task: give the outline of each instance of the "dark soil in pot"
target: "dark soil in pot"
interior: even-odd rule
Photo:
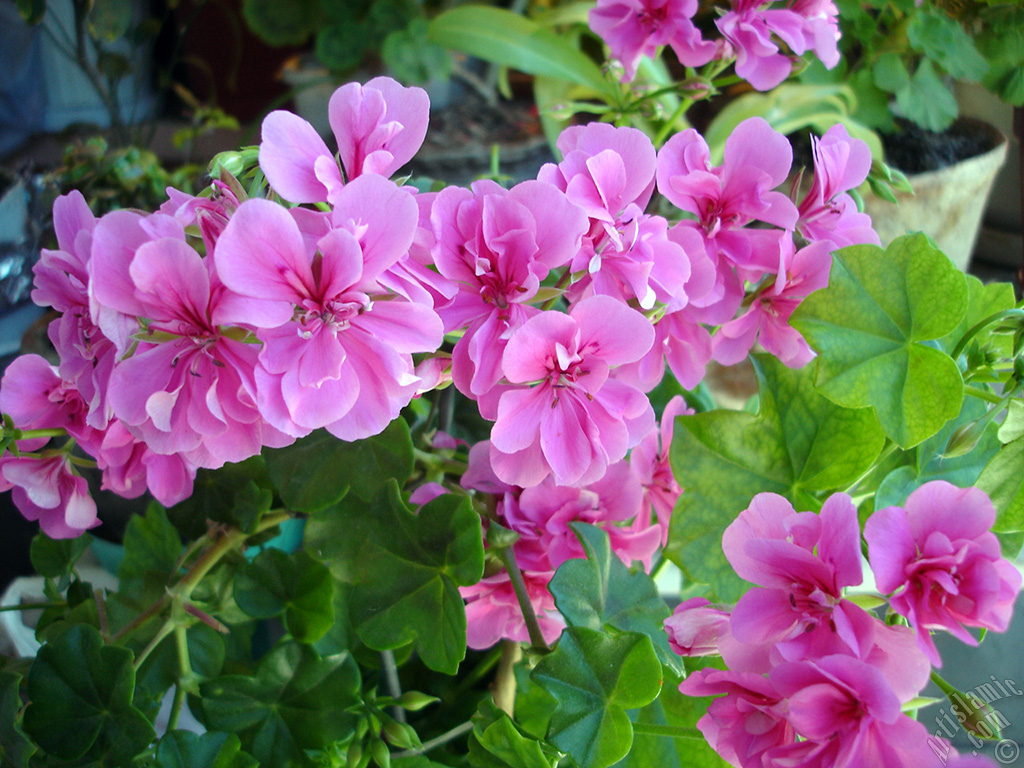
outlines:
[[[984,153],[996,147],[996,138],[991,130],[979,130],[979,122],[962,118],[944,132],[934,132],[902,119],[897,119],[897,131],[881,135],[887,163],[905,173],[919,173],[939,169]]]

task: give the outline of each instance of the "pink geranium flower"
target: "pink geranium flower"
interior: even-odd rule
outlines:
[[[468,647],[479,650],[490,648],[503,639],[522,643],[531,641],[518,600],[507,573],[503,571],[492,576],[486,577],[473,586],[459,588],[460,594],[466,602],[467,640]],[[545,643],[550,644],[557,640],[564,626],[564,621],[555,608],[554,599],[547,587],[554,572],[534,572],[523,572],[526,591],[535,614]]]
[[[679,687],[680,691],[689,696],[711,696],[725,694],[711,702],[706,713],[697,721],[697,726],[711,747],[728,763],[739,768],[763,768],[768,764],[763,757],[770,750],[795,742],[795,732],[786,718],[786,706],[783,699],[768,680],[760,674],[713,669],[701,669],[686,678]]]
[[[75,538],[86,530],[99,524],[95,503],[89,494],[86,480],[74,472],[69,453],[61,453],[44,458],[7,456],[0,460],[0,471],[6,488],[12,488],[12,499],[26,519],[39,522],[44,533],[55,539]]]
[[[694,597],[682,602],[674,610],[672,615],[664,621],[664,626],[669,638],[670,645],[677,654],[686,657],[721,655],[719,638],[729,632],[729,613],[713,606],[705,597]]]
[[[617,461],[651,429],[654,415],[647,399],[638,389],[608,376],[614,367],[640,359],[653,342],[654,332],[644,316],[611,297],[593,296],[578,303],[569,313],[544,312],[527,321],[509,341],[502,359],[502,370],[508,382],[519,386],[501,393],[491,437],[491,461],[497,475],[506,482],[523,487],[535,486],[550,474],[558,485],[587,485],[603,476],[607,467]]]
[[[254,326],[263,345],[255,375],[259,409],[267,421],[286,434],[299,437],[323,426],[343,440],[353,440],[379,433],[417,393],[421,379],[414,375],[413,352],[434,352],[442,341],[442,322],[429,307],[386,294],[376,278],[408,251],[419,218],[413,197],[379,176],[365,175],[345,186],[332,217],[333,227],[314,244],[305,237],[287,210],[267,200],[250,200],[241,205],[218,242],[214,260],[225,287],[250,301],[235,302],[222,320]]]
[[[597,6],[589,12],[588,24],[607,44],[613,57],[621,61],[625,71],[622,81],[627,82],[633,79],[642,56],[655,57],[660,47],[670,45],[683,65],[693,67],[702,66],[713,59],[717,50],[715,43],[703,40],[700,33],[691,20],[699,6],[698,0],[598,0]]]
[[[363,174],[370,173],[389,177],[413,157],[423,142],[429,118],[429,98],[423,89],[414,87],[406,88],[390,77],[376,77],[364,84],[350,83],[342,86],[332,95],[329,105],[329,121],[337,143],[341,166],[312,126],[297,115],[284,111],[273,111],[263,121],[259,160],[260,166],[274,190],[286,199],[298,203],[313,203],[331,200],[345,183]]]
[[[675,396],[665,406],[659,426],[652,430],[630,453],[630,465],[639,478],[644,491],[642,508],[636,523],[645,527],[655,521],[661,532],[661,545],[667,544],[669,525],[675,505],[681,493],[681,488],[676,480],[670,464],[670,453],[676,416],[692,413],[681,396]]]
[[[769,674],[770,683],[786,701],[786,718],[796,733],[804,739],[773,748],[765,756],[764,765],[779,768],[798,765],[805,768],[824,768],[864,766],[924,766],[934,759],[934,753],[927,746],[929,735],[924,725],[901,713],[901,704],[907,700],[896,695],[881,670],[861,660],[847,655],[832,655],[812,661],[782,663]]]
[[[554,185],[538,181],[525,181],[508,191],[491,181],[477,181],[470,190],[450,186],[437,196],[431,215],[435,239],[434,258],[438,271],[459,288],[452,301],[438,308],[447,332],[462,328],[466,331],[453,349],[453,379],[460,392],[475,399],[491,390],[501,378],[501,356],[514,332],[540,310],[528,305],[551,270],[569,263],[578,250],[588,227],[587,216]]]
[[[943,481],[932,481],[915,490],[908,498],[905,507],[888,507],[875,512],[864,527],[869,549],[869,559],[879,589],[884,593],[891,593],[890,606],[905,617],[916,630],[919,645],[934,665],[941,666],[941,661],[930,634],[931,630],[945,629],[967,644],[976,645],[977,641],[964,627],[983,627],[999,631],[1007,630],[1022,580],[1020,572],[1002,557],[999,542],[990,529],[995,520],[995,510],[987,495],[976,487],[962,489]]]
[[[853,199],[846,193],[862,184],[870,171],[872,161],[870,150],[865,142],[851,138],[844,125],[838,124],[828,130],[821,139],[811,136],[814,164],[814,177],[811,188],[799,206],[799,220],[796,228],[809,242],[826,240],[832,243],[833,249],[861,243],[879,244],[878,236],[872,226],[870,216],[859,211]]]

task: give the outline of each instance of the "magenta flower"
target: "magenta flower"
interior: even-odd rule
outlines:
[[[694,597],[683,602],[674,609],[673,614],[663,622],[672,649],[681,656],[690,657],[714,655],[720,655],[719,637],[729,632],[729,613],[718,608],[713,607],[707,599],[702,597]]]
[[[971,646],[978,643],[964,627],[982,627],[1004,632],[1009,624],[1014,603],[1022,581],[1020,572],[1002,557],[999,542],[990,529],[995,519],[995,510],[987,495],[977,488],[962,489],[943,481],[931,481],[911,493],[904,507],[889,507],[875,512],[864,527],[869,549],[869,559],[879,589],[884,593],[891,593],[890,606],[905,617],[916,631],[919,645],[935,666],[941,666],[941,661],[929,631],[944,629]]]
[[[312,126],[297,115],[284,111],[274,111],[263,120],[259,160],[260,165],[272,187],[285,199],[299,203],[312,203],[330,201],[346,182],[367,173],[389,177],[413,157],[423,142],[429,118],[429,99],[425,91],[416,87],[405,88],[392,78],[377,77],[364,84],[350,83],[339,88],[332,96],[329,105],[329,121],[338,146],[341,166]]]
[[[770,8],[771,3],[760,0],[733,0],[731,9],[715,22],[718,28],[732,47],[736,57],[736,73],[759,91],[768,91],[789,77],[793,63],[789,56],[782,52],[773,37],[779,38],[798,56],[812,49],[828,69],[834,67],[840,61],[837,46],[839,36],[836,7],[828,0],[799,0],[787,8]]]
[[[491,463],[497,475],[506,482],[523,487],[536,485],[552,474],[557,485],[587,485],[601,478],[608,466],[623,458],[627,450],[640,441],[653,425],[653,413],[647,398],[636,388],[608,376],[613,367],[639,359],[653,343],[654,331],[644,316],[611,297],[593,296],[578,303],[568,315],[556,311],[544,312],[527,321],[509,341],[502,359],[502,370],[509,383],[521,385],[501,393],[491,437]]]
[[[821,139],[811,136],[814,159],[814,177],[811,188],[799,206],[798,231],[809,241],[828,240],[836,248],[862,243],[879,244],[878,236],[871,224],[870,216],[858,211],[854,200],[846,193],[863,183],[869,173],[872,161],[869,149],[865,142],[851,138],[843,125],[837,124],[828,130]]]
[[[764,768],[769,765],[764,756],[770,750],[792,744],[795,740],[794,730],[787,720],[785,702],[769,681],[760,674],[713,669],[701,669],[686,678],[679,687],[680,691],[689,696],[711,696],[725,694],[711,703],[706,712],[697,722],[697,726],[711,747],[728,763],[739,768]]]
[[[808,768],[824,768],[864,766],[924,766],[934,759],[934,753],[927,746],[929,735],[924,725],[901,713],[902,699],[892,690],[882,671],[859,659],[844,655],[831,655],[811,661],[783,663],[772,670],[768,678],[776,691],[786,699],[787,719],[796,733],[804,739],[770,749],[765,756],[764,766],[800,766]]]
[[[442,341],[441,321],[429,307],[386,294],[375,279],[408,251],[419,218],[413,197],[379,176],[364,175],[345,186],[332,217],[335,226],[314,245],[307,240],[285,208],[265,200],[250,200],[241,205],[218,242],[214,258],[225,287],[250,301],[237,301],[222,320],[252,325],[263,344],[255,377],[259,409],[267,421],[286,434],[298,437],[322,426],[346,441],[379,433],[417,393],[420,379],[414,375],[412,352],[434,352]]]
[[[461,328],[467,329],[453,350],[453,379],[460,392],[474,399],[490,391],[501,378],[501,355],[516,330],[540,311],[529,305],[550,270],[568,263],[578,251],[588,225],[586,215],[553,185],[538,181],[525,181],[508,191],[489,181],[477,181],[470,190],[450,186],[437,196],[431,215],[435,239],[434,258],[438,271],[459,288],[452,301],[438,309],[448,332]]]
[[[636,524],[646,527],[654,520],[661,531],[661,545],[667,544],[669,525],[675,505],[682,490],[676,480],[670,464],[670,452],[674,429],[675,418],[680,415],[692,413],[681,396],[674,396],[664,409],[660,423],[630,452],[629,463],[639,478],[643,488],[643,505]]]
[[[816,355],[800,333],[789,324],[789,318],[807,295],[827,286],[831,263],[832,242],[817,241],[797,251],[790,233],[780,233],[778,240],[778,262],[769,270],[777,275],[775,281],[755,298],[743,315],[722,325],[712,340],[712,353],[715,360],[726,365],[733,365],[744,359],[758,340],[763,348],[789,367],[798,368],[807,364]]]
[[[713,59],[717,50],[715,43],[703,40],[700,33],[691,20],[699,6],[698,0],[598,0],[597,6],[588,13],[589,27],[606,42],[613,57],[621,61],[625,70],[623,83],[633,79],[642,56],[654,58],[661,46],[669,45],[684,65],[692,67],[702,66]]]

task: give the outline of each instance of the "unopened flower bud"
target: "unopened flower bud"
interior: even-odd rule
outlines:
[[[687,97],[696,101],[703,100],[713,95],[714,89],[712,84],[708,79],[701,77],[694,77],[683,81],[680,85],[680,91]]]

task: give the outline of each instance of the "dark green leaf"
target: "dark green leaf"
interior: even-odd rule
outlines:
[[[682,673],[681,659],[670,647],[662,622],[670,615],[669,607],[660,596],[652,579],[642,571],[630,571],[617,556],[612,554],[607,533],[593,526],[574,522],[571,526],[579,538],[587,554],[587,559],[569,559],[559,567],[549,586],[557,607],[570,626],[582,626],[597,630],[613,628],[618,630],[640,632],[650,637],[662,663],[672,668],[677,675]]]
[[[800,509],[810,509],[814,503],[804,498],[806,491],[824,491],[842,488],[867,471],[881,450],[885,438],[870,410],[843,408],[819,394],[814,385],[814,371],[809,367],[795,372],[773,358],[755,357],[759,380],[760,408],[759,414],[720,410],[678,418],[671,451],[672,467],[683,490],[673,516],[666,553],[693,581],[710,584],[717,598],[733,602],[748,588],[728,564],[721,547],[721,534],[757,493],[773,492],[785,495]]]
[[[547,737],[551,744],[570,755],[581,768],[603,768],[616,762],[627,754],[632,742],[633,730],[626,710],[645,706],[657,698],[662,686],[662,667],[650,639],[645,635],[629,632],[610,635],[582,627],[569,627],[563,633],[554,651],[539,662],[532,674],[533,679],[553,696],[558,704],[550,719]]]
[[[695,729],[697,720],[706,713],[713,697],[689,697],[678,692],[677,681],[667,681],[657,700],[631,715],[632,722],[639,724],[693,729],[693,738],[686,738],[635,732],[630,753],[613,768],[647,768],[652,765],[661,768],[725,768],[726,763]]]
[[[241,750],[241,744],[238,736],[232,733],[215,732],[196,734],[188,731],[176,730],[167,733],[158,743],[156,755],[156,768],[259,768],[256,760]]]
[[[133,8],[132,0],[104,0],[104,2],[90,3],[87,21],[90,34],[94,37],[108,42],[112,42],[125,35],[131,23]]]
[[[414,514],[402,502],[397,483],[392,479],[371,504],[355,504],[350,497],[341,505],[324,511],[309,520],[306,533],[306,548],[330,567],[335,577],[353,585],[349,615],[356,634],[366,645],[377,650],[390,650],[414,642],[425,664],[438,671],[454,674],[466,650],[466,623],[464,607],[457,587],[474,584],[481,578],[483,569],[483,544],[479,517],[465,496],[446,495],[434,499]]]
[[[795,311],[791,322],[819,353],[816,366],[816,386],[822,394],[841,405],[852,408],[872,406],[886,434],[899,446],[908,449],[934,434],[960,412],[964,386],[956,363],[933,343],[956,329],[968,309],[968,288],[963,274],[920,233],[897,238],[886,250],[869,245],[847,247],[836,253],[828,287],[809,296]]]
[[[132,653],[124,647],[104,646],[99,631],[78,623],[41,647],[28,675],[28,694],[31,702],[25,712],[24,729],[44,751],[64,760],[75,760],[85,755],[96,745],[103,751],[109,751],[119,764],[126,764],[150,744],[155,735],[152,724],[132,703],[135,684]]]
[[[345,71],[353,69],[361,63],[373,39],[371,25],[363,21],[346,24],[332,24],[325,27],[317,35],[315,47],[316,58],[322,65],[333,71]]]
[[[322,748],[351,734],[355,718],[348,710],[359,703],[360,676],[358,668],[349,654],[342,654],[320,658],[308,644],[286,643],[275,648],[262,659],[254,676],[223,676],[203,683],[200,688],[204,723],[210,728],[238,734],[244,747],[262,766],[310,765],[304,750]]]
[[[27,768],[29,758],[36,751],[36,747],[26,735],[22,727],[20,714],[22,707],[20,689],[22,677],[13,671],[3,670],[0,674],[0,764],[12,768]]]
[[[256,456],[241,462],[226,465],[215,471],[200,469],[194,482],[193,493],[189,498],[168,510],[169,518],[186,538],[197,538],[206,532],[208,520],[234,526],[248,533],[252,533],[264,513],[269,510],[273,502],[272,485],[263,456]]]
[[[302,45],[315,30],[317,22],[317,0],[244,0],[242,14],[248,26],[258,37],[271,46]]]
[[[33,538],[30,548],[30,557],[33,568],[41,576],[56,579],[68,576],[74,565],[89,546],[91,538],[87,533],[72,539],[66,539],[54,540],[41,532]]]
[[[293,637],[302,642],[310,643],[320,639],[330,628],[334,620],[333,603],[333,582],[329,570],[302,550],[290,555],[275,549],[266,549],[252,562],[239,571],[235,577],[234,592],[235,599],[240,608],[253,618],[271,618],[284,612],[286,626]]]
[[[28,24],[35,25],[42,21],[46,10],[46,0],[16,0],[18,10],[22,17]]]
[[[170,522],[163,507],[158,504],[151,504],[143,516],[135,516],[130,520],[124,536],[125,555],[118,569],[119,593],[141,606],[160,598],[175,574],[174,570],[184,549],[177,530]]]
[[[288,506],[296,511],[316,512],[340,501],[349,490],[365,502],[373,498],[391,477],[403,484],[413,470],[413,448],[407,424],[399,417],[378,435],[355,442],[343,442],[322,429],[286,448],[265,452],[271,478]]]

